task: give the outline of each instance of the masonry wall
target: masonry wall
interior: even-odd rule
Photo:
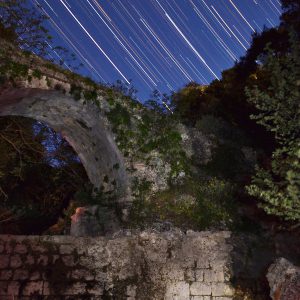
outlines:
[[[127,231],[113,238],[79,238],[67,236],[14,236],[4,235],[0,236],[0,300],[25,299],[123,299],[132,300],[136,299],[181,300],[219,300],[243,299],[245,298],[233,298],[249,292],[242,283],[250,282],[254,286],[251,291],[254,298],[246,299],[268,299],[256,275],[255,281],[245,262],[248,254],[239,247],[239,253],[235,252],[235,244],[238,239],[229,232],[194,232],[190,231],[185,234],[179,231],[172,231],[164,233],[146,232],[134,233]],[[257,260],[263,261],[259,266],[261,272],[273,258],[269,250],[261,250],[257,255]],[[236,281],[235,276],[242,277],[240,282]],[[237,276],[237,269],[238,265],[239,273]]]

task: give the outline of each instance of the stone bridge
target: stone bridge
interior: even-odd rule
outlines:
[[[162,233],[155,231],[116,231],[110,236],[93,238],[89,237],[51,236],[36,237],[32,236],[0,236],[0,300],[17,299],[31,300],[36,299],[112,299],[200,300],[269,299],[270,290],[266,281],[267,270],[274,259],[283,256],[299,264],[299,242],[292,237],[276,237],[247,234],[237,236],[230,232],[196,232],[173,229]],[[66,139],[78,154],[92,184],[103,191],[114,194],[117,204],[130,203],[133,197],[140,197],[144,182],[150,183],[149,193],[167,189],[170,183],[178,183],[185,175],[184,162],[195,153],[205,160],[209,154],[199,148],[193,153],[193,142],[189,132],[184,128],[172,123],[159,127],[159,116],[123,95],[107,87],[96,84],[90,80],[64,70],[35,56],[19,51],[0,39],[0,116],[24,116],[46,123]],[[278,279],[268,276],[275,282],[272,295],[278,292]],[[288,289],[291,283],[286,282],[283,288]],[[300,299],[278,297],[275,299]],[[205,145],[204,139],[199,144]],[[78,235],[85,235],[84,231]]]
[[[39,57],[18,50],[13,46],[1,40],[3,47],[0,52],[0,116],[19,116],[28,117],[43,122],[62,135],[69,143],[78,155],[92,184],[101,191],[110,195],[110,199],[126,211],[134,196],[139,198],[140,188],[145,182],[149,183],[149,193],[167,189],[170,182],[182,179],[185,175],[184,167],[181,163],[186,159],[181,142],[185,142],[185,150],[189,149],[188,136],[182,128],[180,133],[176,130],[177,125],[171,123],[160,129],[159,115],[127,96],[113,89],[96,83],[89,79],[63,69]],[[170,145],[166,142],[170,138]]]
[[[27,87],[9,87],[0,91],[0,116],[19,116],[28,117],[42,122],[47,124],[66,139],[78,155],[84,167],[91,182],[95,187],[99,188],[105,183],[107,189],[116,189],[119,195],[126,195],[128,184],[128,180],[125,168],[124,159],[117,147],[112,134],[106,125],[98,107],[92,103],[83,104],[83,101],[75,101],[71,94],[51,89],[43,89],[41,82],[44,78],[41,80],[35,81]],[[104,178],[110,178],[110,182],[105,182]]]
[[[0,116],[20,116],[32,118],[47,124],[66,139],[78,155],[84,167],[91,182],[96,188],[100,188],[105,191],[114,191],[120,202],[129,200],[131,192],[131,181],[136,175],[140,178],[148,176],[147,180],[157,181],[154,189],[159,190],[167,187],[167,177],[171,174],[160,174],[159,172],[170,173],[170,164],[156,151],[139,155],[139,148],[148,142],[145,132],[138,132],[140,127],[145,126],[143,117],[147,116],[148,134],[150,139],[153,114],[139,103],[106,86],[95,83],[89,79],[63,69],[31,54],[21,52],[11,45],[0,39],[2,47],[0,54]],[[155,158],[149,165],[145,165],[145,157],[149,162],[149,155]],[[161,166],[160,170],[153,171],[157,165]],[[140,143],[142,134],[144,140]]]

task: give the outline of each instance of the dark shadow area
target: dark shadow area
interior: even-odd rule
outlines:
[[[277,258],[283,257],[296,265],[300,265],[300,244],[299,233],[286,231],[272,234],[266,232],[258,234],[245,233],[241,234],[235,234],[229,243],[234,246],[231,253],[232,267],[232,271],[231,282],[233,286],[237,291],[234,298],[236,300],[247,299],[266,300],[270,300],[270,287],[266,275],[271,264],[274,263]]]
[[[0,234],[41,234],[45,232],[60,234],[65,230],[65,221],[71,212],[70,203],[90,184],[85,170],[73,148],[57,133],[45,124],[28,118],[20,117],[0,117]]]

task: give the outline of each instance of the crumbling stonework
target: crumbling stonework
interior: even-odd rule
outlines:
[[[99,237],[95,238],[62,236],[0,236],[0,300],[23,299],[89,299],[186,300],[268,299],[267,293],[259,287],[259,282],[245,266],[247,261],[258,261],[255,272],[264,274],[265,266],[271,265],[267,259],[262,260],[258,252],[251,258],[235,251],[234,245],[238,238],[242,242],[244,237],[233,237],[231,232],[197,232],[189,231],[185,233],[175,229],[171,231],[159,233],[151,231],[137,232],[123,231],[113,237]],[[250,280],[257,287],[252,289],[251,298],[247,290],[248,299],[242,297],[241,285],[237,284],[236,277],[240,278],[242,273],[245,281]],[[236,269],[235,263],[239,264],[239,270]]]
[[[132,189],[138,189],[140,184],[146,181],[150,183],[149,188],[149,193],[169,188],[169,182],[185,176],[184,167],[182,163],[185,157],[181,141],[185,142],[172,124],[164,127],[164,133],[153,131],[157,116],[138,102],[110,88],[96,83],[89,79],[67,71],[43,59],[32,54],[25,53],[4,41],[0,40],[2,47],[0,53],[0,116],[19,116],[28,117],[43,122],[62,135],[74,149],[82,163],[92,184],[101,191],[116,195],[117,203],[125,203],[132,200],[132,195],[138,193]],[[161,146],[169,135],[170,140],[175,139],[174,145],[179,149],[171,149],[169,144]]]

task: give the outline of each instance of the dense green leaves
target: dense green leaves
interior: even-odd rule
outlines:
[[[300,129],[300,44],[295,34],[291,34],[290,41],[290,48],[282,55],[277,55],[270,49],[264,61],[260,75],[268,78],[268,84],[267,88],[260,88],[259,83],[260,77],[258,77],[258,84],[247,89],[247,93],[249,101],[254,104],[259,111],[256,115],[252,116],[259,124],[263,125],[266,129],[274,134],[278,146],[273,153],[270,166],[266,168],[262,168],[258,169],[251,185],[247,188],[250,195],[258,197],[262,202],[262,207],[270,214],[274,214],[282,217],[288,220],[300,220],[300,178],[299,180]]]

